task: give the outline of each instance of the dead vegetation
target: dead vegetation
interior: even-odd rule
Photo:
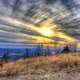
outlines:
[[[78,53],[75,54],[62,54],[58,56],[56,56],[56,61],[53,62],[51,58],[53,58],[51,56],[43,57],[32,58],[26,59],[22,60],[24,59],[21,59],[17,61],[5,63],[3,63],[3,66],[0,66],[0,76],[7,76],[5,75],[9,76],[14,75],[19,75],[32,74],[36,74],[43,75],[47,73],[48,74],[52,74],[63,71],[67,73],[73,72],[71,73],[76,72],[80,72],[80,54]]]

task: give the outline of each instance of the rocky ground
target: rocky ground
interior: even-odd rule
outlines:
[[[17,61],[11,62],[0,64],[0,80],[80,80],[80,53],[73,54],[69,53],[70,54],[62,54],[57,56],[53,55],[54,56],[40,57],[35,58],[23,59],[25,60],[21,59]]]

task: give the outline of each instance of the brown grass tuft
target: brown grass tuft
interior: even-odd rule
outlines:
[[[3,64],[3,67],[0,67],[0,76],[4,75],[2,76],[9,75],[24,74],[40,74],[53,73],[63,71],[69,72],[70,71],[78,71],[79,73],[80,69],[80,54],[62,54],[58,56],[57,57],[57,61],[56,62],[52,62],[49,56],[45,57],[30,58],[29,59],[21,60],[23,59],[14,62],[6,63]]]

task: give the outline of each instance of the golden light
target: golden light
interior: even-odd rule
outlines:
[[[34,31],[42,35],[43,38],[41,38],[38,36],[35,37],[32,35],[32,36],[28,36],[27,34],[25,34],[27,39],[29,37],[30,39],[37,39],[37,37],[39,42],[45,42],[46,41],[46,42],[49,42],[48,39],[45,38],[45,37],[48,37],[50,39],[52,36],[53,40],[50,40],[50,43],[51,41],[54,41],[54,37],[58,37],[58,38],[64,39],[65,41],[67,41],[67,42],[75,42],[77,40],[75,39],[74,38],[64,33],[66,33],[56,30],[56,28],[59,29],[58,25],[55,22],[53,22],[53,19],[50,18],[42,22],[42,23],[40,23],[40,26],[36,26],[36,25],[30,23],[27,23],[23,21],[17,20],[9,17],[2,17],[0,16],[0,20],[5,21],[7,23],[12,25],[14,25],[14,28],[16,26],[22,27],[25,28],[27,32],[27,29],[30,29],[30,30]],[[63,43],[64,41],[62,42]],[[23,34],[24,34],[24,33]],[[21,35],[21,34],[20,34]],[[44,37],[43,36],[44,36]],[[38,37],[39,37],[39,38]],[[45,39],[44,38],[45,38]],[[60,44],[60,43],[59,44]]]
[[[49,43],[54,42],[54,40],[42,37],[37,37],[36,40],[37,43]]]
[[[74,42],[78,41],[74,38],[62,32],[56,32],[56,36],[58,36],[58,37],[63,39],[67,41],[68,42]]]
[[[46,27],[42,27],[39,32],[41,33],[39,34],[43,34],[41,35],[48,37],[52,37],[53,35],[53,31],[50,29]]]

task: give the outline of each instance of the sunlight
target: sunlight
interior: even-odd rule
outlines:
[[[53,31],[50,29],[46,27],[42,27],[40,30],[40,33],[44,36],[48,37],[52,37],[53,35]]]

